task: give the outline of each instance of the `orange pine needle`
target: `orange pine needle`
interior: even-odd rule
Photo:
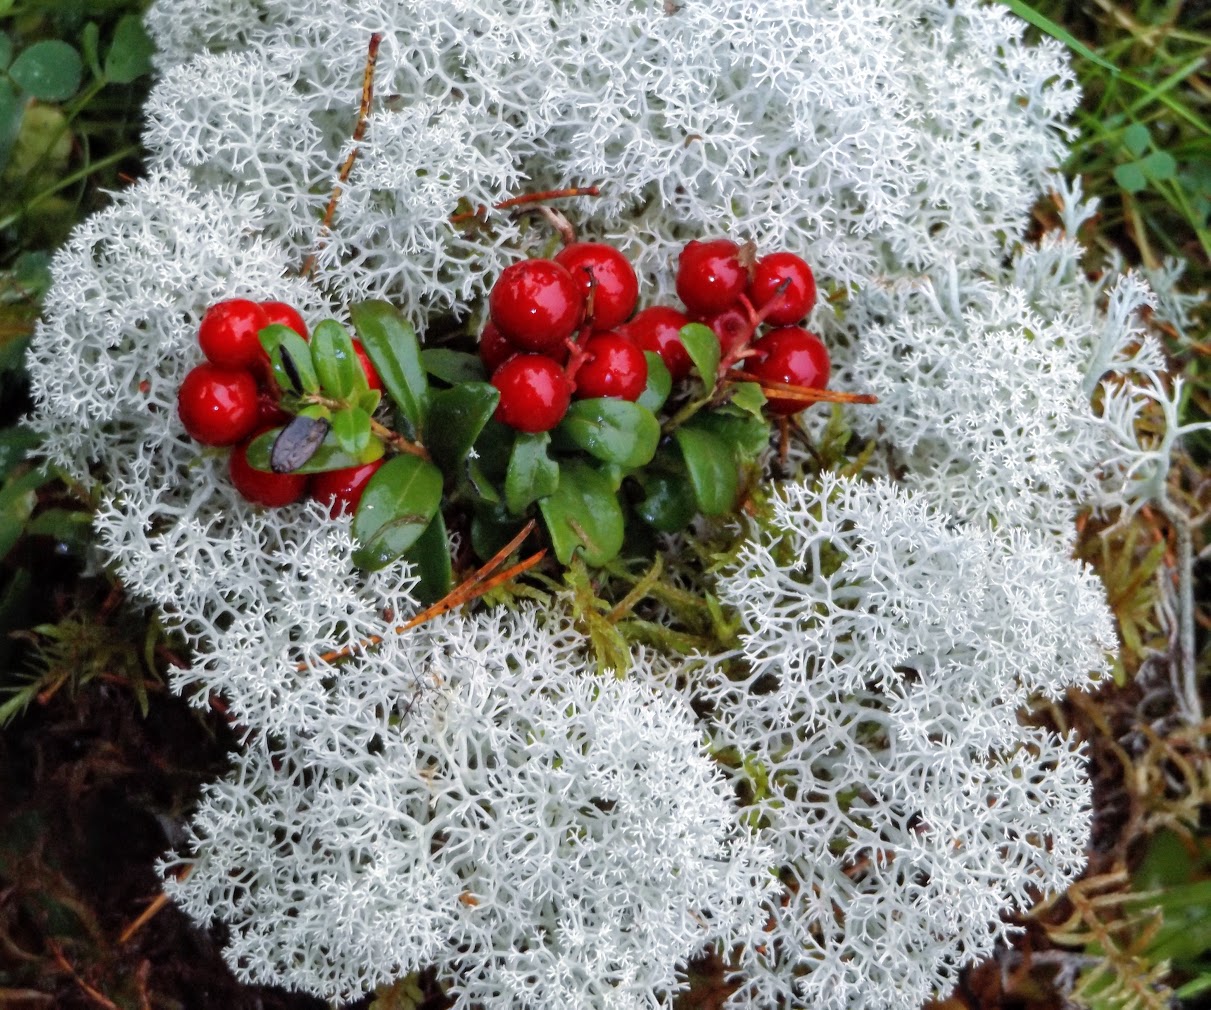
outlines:
[[[874,404],[879,402],[877,397],[871,394],[854,393],[800,386],[773,380],[764,379],[752,373],[740,370],[732,370],[726,377],[731,380],[739,379],[758,383],[767,396],[773,395],[779,398],[800,401],[805,403],[818,402]]]
[[[169,902],[169,897],[161,891],[148,905],[140,915],[127,926],[119,936],[117,941],[118,945],[124,945],[144,926],[162,910]],[[193,866],[186,866],[179,874],[180,881],[186,879],[192,871]]]
[[[494,204],[493,209],[498,210],[555,199],[600,195],[599,187],[591,185],[584,187],[571,187],[563,189],[541,191],[512,197]],[[487,208],[481,204],[477,209],[451,215],[448,219],[451,223],[459,223],[470,220],[482,218],[487,212]]]

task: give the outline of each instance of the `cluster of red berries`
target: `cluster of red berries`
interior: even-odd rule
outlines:
[[[280,406],[280,393],[272,373],[269,358],[257,335],[272,324],[283,324],[307,340],[308,328],[296,309],[283,302],[230,299],[213,304],[204,315],[198,331],[198,342],[207,360],[191,369],[178,390],[178,414],[189,436],[207,446],[230,447],[229,474],[233,485],[247,501],[278,508],[298,501],[309,493],[337,512],[353,511],[367,482],[382,462],[312,475],[263,471],[250,466],[247,457],[248,446],[258,435],[290,419]],[[355,348],[370,388],[382,390],[382,384],[364,350],[355,341]]]
[[[674,381],[684,378],[693,366],[679,334],[691,322],[706,323],[719,337],[723,370],[742,360],[761,384],[824,388],[831,368],[827,351],[817,336],[798,326],[816,303],[816,287],[810,268],[798,255],[779,251],[755,260],[751,248],[725,239],[689,242],[681,252],[675,288],[687,311],[656,305],[635,313],[638,297],[637,274],[620,251],[600,242],[572,242],[551,259],[530,259],[505,268],[489,294],[490,320],[480,336],[479,354],[501,396],[495,418],[523,432],[542,432],[557,426],[574,397],[638,400],[648,381],[645,350],[659,354]],[[783,416],[803,409],[803,400],[768,394],[768,409]],[[773,328],[754,340],[763,323]]]

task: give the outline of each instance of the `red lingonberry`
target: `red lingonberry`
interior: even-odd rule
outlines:
[[[291,504],[301,499],[306,492],[309,479],[307,475],[289,473],[283,474],[259,470],[252,467],[247,461],[247,450],[252,440],[250,439],[234,447],[229,457],[229,473],[232,484],[245,499],[253,503],[269,507],[280,507]]]
[[[308,337],[308,328],[300,313],[287,303],[279,301],[262,301],[260,305],[267,318],[266,325],[279,324],[287,326],[306,340]]]
[[[381,459],[363,465],[319,473],[312,477],[310,490],[313,497],[328,506],[334,516],[355,512],[368,482],[385,461]]]
[[[680,253],[676,284],[676,292],[691,313],[704,316],[712,316],[730,307],[744,291],[749,279],[746,267],[741,263],[739,246],[727,238],[705,241],[691,240]]]
[[[780,382],[807,388],[823,388],[827,385],[830,369],[828,350],[816,335],[799,327],[785,327],[771,331],[753,343],[752,348],[759,353],[749,360],[748,369],[762,381]],[[771,412],[780,415],[796,414],[806,407],[805,402],[786,397],[779,397],[775,391],[768,391],[768,405]]]
[[[506,267],[489,293],[490,318],[519,350],[542,354],[557,351],[581,323],[584,307],[584,295],[579,281],[562,265],[551,260],[531,259]]]
[[[264,429],[284,425],[290,420],[291,415],[280,407],[278,400],[274,396],[262,391],[258,396],[257,405],[257,429]]]
[[[637,343],[641,350],[652,351],[659,354],[674,381],[686,377],[692,366],[692,362],[681,340],[679,330],[691,321],[684,313],[667,306],[653,306],[639,312],[631,321],[615,330]]]
[[[188,434],[202,444],[216,446],[233,445],[248,436],[258,423],[258,394],[255,380],[249,372],[224,368],[204,362],[188,372],[178,392],[178,413]]]
[[[787,252],[775,252],[759,259],[747,294],[754,307],[758,309],[764,321],[776,326],[784,326],[794,324],[805,318],[816,303],[816,287],[813,274],[807,263],[797,255]],[[780,286],[788,282],[788,286],[781,294],[777,293]]]
[[[707,318],[702,321],[710,327],[719,339],[722,353],[725,357],[736,348],[747,341],[753,333],[753,327],[747,310],[739,306],[734,306]]]
[[[591,321],[594,330],[599,332],[613,329],[628,319],[634,311],[638,297],[638,280],[632,265],[620,251],[604,243],[578,242],[565,246],[553,259],[565,267],[581,284],[587,304],[592,290],[592,310]]]
[[[582,347],[587,357],[575,373],[576,397],[581,398],[610,397],[634,401],[642,394],[647,382],[647,361],[641,348],[630,339],[616,332],[593,335]]]
[[[233,369],[252,368],[268,358],[258,339],[258,332],[269,323],[262,305],[246,299],[232,299],[216,303],[206,310],[199,327],[198,338],[202,351],[211,363],[224,368]]]
[[[499,421],[522,432],[535,433],[549,430],[557,425],[567,411],[571,397],[571,386],[563,369],[549,357],[533,354],[518,354],[502,364],[492,376],[491,382],[500,392],[500,399],[494,417]]]
[[[485,324],[479,340],[479,355],[488,374],[491,375],[503,363],[519,351],[509,340],[495,324],[490,321]]]
[[[381,380],[362,343],[357,340],[351,340],[352,344],[366,378],[369,389],[381,391],[384,387]]]

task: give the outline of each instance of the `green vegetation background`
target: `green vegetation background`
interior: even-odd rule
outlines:
[[[152,863],[175,838],[201,783],[221,773],[232,737],[220,716],[187,708],[164,690],[165,671],[176,659],[173,642],[90,561],[90,503],[82,492],[24,458],[33,441],[17,422],[29,406],[22,359],[50,279],[50,256],[75,224],[141,175],[140,106],[150,82],[151,46],[138,20],[147,0],[0,0],[0,757],[0,1007],[213,1008],[323,1006],[305,997],[235,985],[217,954],[222,934],[200,935],[172,908],[161,908]],[[1171,649],[1160,612],[1166,581],[1175,579],[1175,533],[1163,517],[1144,510],[1132,525],[1108,532],[1090,520],[1082,526],[1079,554],[1099,567],[1125,643],[1117,683],[1037,714],[1056,725],[1079,727],[1089,744],[1095,788],[1095,819],[1089,871],[1081,882],[1024,918],[1020,943],[968,973],[944,1008],[1085,1006],[1108,1010],[1204,1005],[1211,995],[1211,723],[1190,727],[1175,719],[1167,690]],[[1211,289],[1211,5],[1204,0],[1130,3],[1003,0],[1016,13],[1069,46],[1086,94],[1067,172],[1080,175],[1101,209],[1085,236],[1091,272],[1113,260],[1158,267],[1171,257],[1184,264],[1186,291]],[[1211,342],[1205,314],[1184,334],[1161,322],[1175,369],[1185,376],[1185,418],[1211,418]],[[1173,471],[1172,495],[1195,517],[1196,552],[1207,548],[1199,520],[1211,506],[1211,435],[1193,438]],[[363,1001],[383,1009],[443,1004],[438,980],[418,976]],[[727,993],[722,964],[710,958],[695,966],[685,1006],[716,1007]],[[1196,561],[1201,685],[1206,687],[1209,570]],[[1040,230],[1055,219],[1045,200],[1035,212]]]

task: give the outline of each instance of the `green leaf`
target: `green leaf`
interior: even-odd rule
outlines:
[[[1173,156],[1166,151],[1157,150],[1149,154],[1139,162],[1140,167],[1147,177],[1154,181],[1165,181],[1175,178],[1177,169],[1177,163]]]
[[[11,62],[13,50],[13,45],[10,37],[5,32],[0,32],[0,71],[6,70]]]
[[[353,561],[360,567],[371,570],[382,568],[399,557],[418,540],[439,509],[443,482],[441,471],[433,464],[415,456],[400,454],[384,464],[367,483],[353,520],[353,534],[361,543],[353,553]]]
[[[0,478],[6,477],[13,468],[27,457],[28,453],[40,443],[40,436],[30,429],[22,426],[15,426],[10,428],[0,429]]]
[[[520,514],[533,502],[553,493],[559,487],[559,465],[548,457],[547,450],[550,440],[549,432],[531,434],[523,433],[518,435],[511,454],[505,481],[505,501],[511,513]]]
[[[624,540],[624,517],[617,497],[607,480],[585,461],[572,459],[560,465],[559,485],[554,493],[542,499],[538,503],[557,557],[561,563],[568,564],[575,553],[579,552],[587,564],[594,566],[603,565],[618,555]]]
[[[703,411],[696,415],[691,427],[716,435],[731,448],[733,459],[738,463],[751,463],[757,461],[769,447],[771,432],[771,422],[761,414],[753,415],[735,408],[726,406],[718,410]]]
[[[155,51],[154,45],[143,26],[141,18],[135,14],[127,14],[120,19],[116,27],[112,43],[106,57],[104,75],[108,81],[120,84],[129,83],[151,71],[152,67],[151,58]]]
[[[282,324],[273,324],[259,331],[258,339],[269,356],[277,382],[283,390],[299,393],[307,392],[314,393],[319,392],[320,386],[312,361],[310,349],[306,341],[292,329]]]
[[[99,58],[99,42],[100,30],[97,23],[90,21],[85,26],[81,34],[81,47],[84,59],[95,79],[99,80],[104,77]]]
[[[1147,187],[1147,179],[1139,162],[1126,163],[1115,167],[1113,176],[1117,184],[1124,190],[1130,193],[1138,193]]]
[[[8,481],[0,491],[0,558],[4,558],[25,532],[27,522],[37,504],[37,489],[50,480],[50,474],[43,466],[29,471]]]
[[[1015,14],[1063,44],[1086,59],[1118,76],[1119,70],[1115,65],[1102,57],[1082,43],[1066,30],[1041,14],[1023,0],[1002,0]]]
[[[428,430],[427,446],[434,460],[448,473],[456,473],[496,410],[500,395],[496,388],[485,382],[466,382],[451,388],[431,393],[429,399]]]
[[[318,473],[364,465],[381,458],[385,451],[382,441],[372,438],[363,452],[357,455],[350,454],[340,447],[334,434],[329,432],[319,447],[306,463],[293,472],[301,474]],[[249,446],[246,455],[249,465],[256,469],[272,472],[270,461],[274,443],[283,430],[279,427],[271,429],[257,436]]]
[[[722,437],[696,426],[684,425],[674,432],[675,439],[682,453],[698,505],[699,511],[708,516],[725,514],[733,509],[739,492],[738,474],[730,446]]]
[[[36,99],[46,102],[62,102],[73,96],[78,89],[82,78],[83,67],[81,59],[75,48],[61,40],[51,39],[34,43],[20,53],[12,63],[8,71],[10,77],[17,86]]]
[[[350,313],[355,329],[379,375],[387,392],[411,427],[410,435],[419,440],[424,432],[429,392],[427,376],[420,357],[420,347],[414,329],[393,306],[386,302],[377,300],[358,303],[351,306]]]
[[[519,521],[509,512],[504,504],[483,501],[476,504],[473,509],[471,525],[471,546],[477,557],[485,561],[492,557],[507,544],[518,533],[520,526]]]
[[[697,501],[692,487],[685,472],[646,472],[638,477],[645,492],[645,498],[635,506],[636,513],[646,522],[658,530],[669,533],[679,532],[685,529],[697,513]]]
[[[701,323],[689,323],[679,331],[680,337],[700,377],[708,390],[714,388],[717,370],[720,362],[721,350],[718,337],[709,327]]]
[[[655,352],[645,350],[644,355],[647,362],[648,370],[646,385],[636,402],[655,414],[665,403],[670,393],[672,385],[672,378],[662,358]]]
[[[421,603],[427,605],[434,603],[449,592],[453,583],[453,571],[447,531],[442,513],[439,509],[419,537],[404,553],[403,557],[416,567],[419,580],[417,596]]]
[[[333,412],[331,416],[332,435],[341,449],[353,456],[360,456],[366,449],[372,437],[370,415],[357,406]]]
[[[465,470],[466,479],[475,497],[480,501],[503,507],[502,498],[493,481],[485,471],[482,459],[470,458],[466,461]]]
[[[1211,990],[1211,971],[1206,971],[1179,988],[1174,992],[1178,999],[1183,1001],[1190,1000],[1203,993]]]
[[[762,409],[768,400],[757,382],[741,382],[733,385],[729,402],[744,411],[756,417],[763,417]]]
[[[598,459],[630,468],[642,466],[650,462],[655,453],[660,437],[660,426],[652,412],[636,403],[610,398],[593,398],[573,402],[559,426],[559,433]]]
[[[477,354],[456,351],[446,348],[426,348],[421,351],[422,363],[428,374],[453,386],[467,382],[482,382],[487,378],[482,361]]]
[[[309,344],[310,357],[322,391],[328,397],[340,400],[348,400],[356,394],[367,389],[364,373],[356,354],[351,337],[343,326],[334,320],[325,320],[314,327]],[[361,377],[361,390],[358,382]]]
[[[93,516],[90,512],[73,509],[52,508],[39,513],[29,524],[26,531],[29,535],[52,537],[59,546],[60,550],[65,550],[79,557],[85,556],[93,540],[92,531]]]
[[[1123,144],[1129,150],[1133,157],[1138,158],[1147,150],[1151,143],[1150,133],[1146,125],[1139,123],[1133,123],[1123,132]]]

